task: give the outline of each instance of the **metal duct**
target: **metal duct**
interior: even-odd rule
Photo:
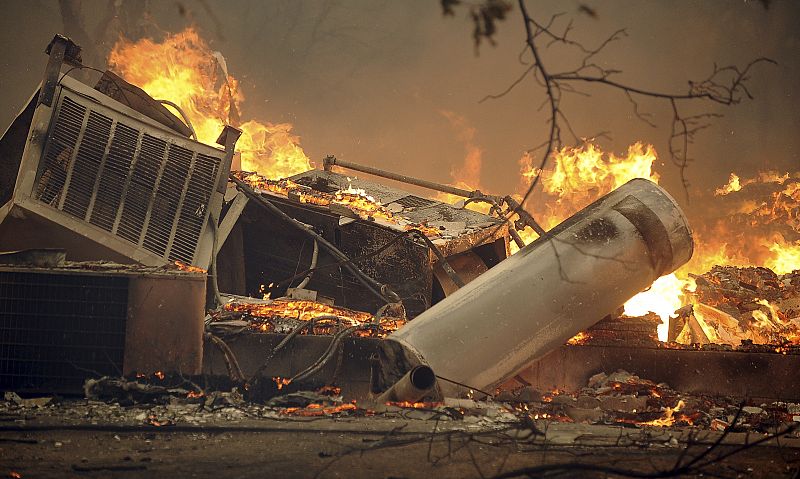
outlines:
[[[689,260],[693,250],[692,234],[686,219],[673,198],[656,184],[644,179],[635,179],[600,199],[445,299],[388,337],[384,345],[384,353],[397,378],[417,364],[428,364],[438,377],[485,390],[511,377],[531,362],[563,344],[576,333],[587,328],[617,308],[660,276],[671,272]],[[439,381],[445,395],[458,391],[445,381]]]

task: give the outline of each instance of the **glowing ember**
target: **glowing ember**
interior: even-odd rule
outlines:
[[[229,311],[244,312],[253,317],[260,318],[289,318],[303,321],[307,321],[325,316],[336,316],[348,322],[352,325],[360,324],[372,321],[373,317],[371,314],[328,305],[308,300],[287,300],[277,299],[266,303],[228,303],[223,307]]]
[[[426,236],[434,238],[439,236],[439,230],[427,226],[423,224],[412,222],[400,216],[395,215],[362,189],[356,189],[351,187],[331,193],[320,192],[287,179],[272,180],[256,173],[236,172],[237,176],[254,188],[277,195],[295,198],[301,203],[325,207],[335,205],[347,208],[363,220],[379,220],[388,226],[404,230],[417,229],[423,232]]]
[[[293,407],[287,408],[281,411],[281,414],[304,417],[313,417],[326,416],[344,413],[350,411],[354,411],[358,409],[356,405],[352,403],[347,403],[331,406],[326,406],[322,404],[312,403],[303,408]]]
[[[272,380],[276,383],[278,391],[279,390],[280,390],[285,386],[291,383],[292,382],[291,378],[283,378],[279,376],[275,376],[277,377],[272,377]]]
[[[178,260],[173,263],[179,270],[194,273],[204,273],[208,272],[205,269],[195,266],[184,263]]]
[[[674,424],[676,420],[674,414],[682,409],[685,405],[684,400],[679,400],[677,404],[674,408],[667,407],[662,417],[651,421],[639,423],[641,425],[646,425],[664,427],[675,425]]]
[[[252,303],[229,303],[224,306],[224,310],[244,313],[249,317],[252,327],[263,332],[274,332],[276,320],[309,321],[314,320],[314,325],[311,329],[313,334],[331,334],[343,328],[371,323],[375,321],[371,314],[339,307],[332,306],[309,300],[298,300],[277,299],[266,302]],[[405,324],[405,320],[398,318],[383,317],[377,328],[355,332],[359,336],[370,336],[383,337]]]
[[[590,340],[590,334],[586,332],[580,332],[574,336],[567,341],[567,344],[573,345],[577,345],[584,344],[589,338]]]
[[[409,401],[397,402],[389,401],[385,403],[388,406],[394,406],[402,408],[417,409],[431,409],[439,407],[445,403],[437,402],[407,402]]]
[[[311,169],[313,166],[299,145],[299,137],[291,133],[292,125],[285,123],[280,124],[264,123],[254,120],[240,122],[239,113],[244,97],[235,78],[228,74],[227,67],[221,53],[213,51],[194,29],[190,27],[179,33],[169,35],[160,43],[150,39],[144,39],[134,42],[121,38],[112,49],[108,60],[110,68],[127,81],[140,87],[155,99],[171,101],[178,105],[188,117],[200,141],[213,146],[224,125],[229,124],[243,130],[236,149],[241,153],[242,168],[257,171],[271,178],[285,177]]]

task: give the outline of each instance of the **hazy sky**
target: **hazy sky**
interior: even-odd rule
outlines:
[[[194,22],[212,47],[225,55],[230,73],[240,79],[244,95],[243,117],[275,122],[292,121],[308,155],[318,163],[325,154],[444,182],[450,181],[450,171],[464,162],[466,137],[448,118],[463,117],[463,124],[475,129],[470,143],[482,149],[481,187],[497,193],[514,192],[518,181],[517,162],[522,152],[546,140],[543,114],[537,110],[544,97],[540,87],[528,79],[503,99],[478,103],[487,94],[502,91],[524,68],[517,59],[523,47],[523,26],[516,6],[499,26],[495,48],[485,43],[476,56],[466,9],[457,10],[456,17],[443,17],[437,0],[374,1],[360,0],[322,1],[186,0],[137,2],[150,10],[149,20],[124,19],[129,31],[153,34],[177,31]],[[756,99],[731,108],[707,110],[726,115],[697,137],[688,176],[696,191],[725,183],[732,169],[747,177],[760,169],[800,171],[800,22],[800,1],[773,0],[766,10],[761,2],[722,0],[639,1],[548,0],[528,3],[533,14],[543,21],[559,11],[574,19],[575,34],[590,45],[619,28],[627,28],[628,37],[611,45],[599,59],[603,65],[623,70],[619,80],[649,88],[680,92],[686,90],[687,80],[706,76],[714,64],[744,63],[757,56],[773,57],[780,65],[759,67],[752,73],[751,90]],[[41,53],[53,34],[65,30],[56,0],[3,1],[0,28],[4,47],[0,52],[0,123],[5,127],[40,79],[47,58]],[[601,139],[600,144],[621,153],[636,139],[654,144],[665,160],[670,113],[666,104],[644,101],[641,108],[652,113],[660,128],[652,129],[635,118],[625,96],[596,87],[584,89],[592,98],[576,97],[565,101],[564,107],[579,135],[611,130],[613,140]],[[84,0],[82,11],[91,36],[110,2]],[[668,164],[656,166],[667,188],[680,195],[676,168]],[[553,69],[574,59],[560,52],[551,52],[545,57]],[[101,49],[109,47],[117,32],[92,37]],[[597,19],[577,12],[581,2],[597,10]]]

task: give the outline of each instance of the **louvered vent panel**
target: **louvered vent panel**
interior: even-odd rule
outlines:
[[[92,110],[89,115],[86,127],[77,152],[67,188],[63,210],[68,213],[79,218],[85,217],[95,186],[101,164],[110,135],[112,120]]]
[[[133,168],[117,234],[138,245],[141,236],[156,183],[164,158],[167,144],[162,140],[146,134],[142,138],[139,155]]]
[[[190,164],[193,156],[193,152],[175,145],[170,145],[166,165],[159,184],[152,208],[152,212],[144,243],[144,247],[151,251],[163,256],[167,247],[185,184],[188,177]],[[190,262],[193,258],[189,257],[188,261],[182,258],[182,261]],[[194,252],[194,246],[192,246],[192,256]]]
[[[81,129],[86,108],[66,97],[61,105],[58,120],[53,128],[39,172],[35,197],[44,203],[56,206],[60,198],[61,192],[64,186],[71,157]]]
[[[224,152],[217,157],[198,151],[214,151],[200,144],[196,150],[186,141],[157,130],[111,108],[62,90],[59,106],[51,123],[49,136],[39,168],[34,193],[35,198],[71,216],[88,222],[110,233],[166,259],[191,263],[194,259],[201,233],[206,226],[207,208],[216,185]]]
[[[193,245],[197,244],[205,215],[205,208],[213,191],[219,163],[218,159],[198,153],[190,179],[188,187],[180,213],[178,224],[178,231],[182,234],[176,237],[170,252],[169,259],[190,262],[194,253]]]
[[[138,141],[139,131],[121,123],[117,123],[114,129],[114,133],[102,177],[101,177],[93,210],[90,218],[90,222],[110,232],[113,227],[124,192],[132,161],[136,152],[136,148]]]

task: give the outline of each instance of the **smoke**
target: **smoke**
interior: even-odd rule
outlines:
[[[455,165],[451,170],[451,174],[452,182],[457,186],[469,190],[481,189],[482,149],[475,144],[476,131],[474,127],[470,126],[465,118],[450,111],[441,111],[441,114],[449,121],[458,141],[462,143],[465,151],[465,155],[462,163]]]
[[[109,9],[139,2],[83,3],[84,29],[97,51],[108,51],[120,28],[130,37],[178,31],[193,23],[214,50],[224,53],[231,74],[239,78],[246,100],[242,110],[247,117],[275,123],[291,122],[310,158],[318,163],[326,154],[441,182],[453,182],[451,172],[460,169],[489,192],[510,193],[518,189],[520,156],[546,139],[545,112],[541,111],[542,89],[531,79],[524,80],[509,94],[497,100],[478,103],[486,94],[501,92],[527,67],[518,61],[525,33],[515,8],[498,27],[495,47],[484,44],[476,57],[466,10],[457,10],[455,17],[443,17],[437,1],[417,0],[401,2],[362,0],[339,1],[186,1],[152,2],[140,16],[131,8],[109,18]],[[726,183],[731,170],[746,178],[763,169],[794,171],[800,163],[800,97],[797,88],[800,71],[800,32],[796,27],[800,3],[774,0],[767,11],[760,2],[649,2],[625,1],[596,4],[596,17],[577,14],[579,2],[549,0],[529,5],[540,19],[561,12],[573,18],[576,38],[592,46],[618,28],[628,28],[628,38],[611,45],[597,60],[622,71],[617,80],[654,89],[685,91],[687,79],[707,76],[713,64],[744,63],[757,56],[773,57],[780,65],[756,70],[750,89],[756,99],[729,109],[712,109],[726,115],[697,136],[693,149],[694,161],[688,172],[691,198]],[[4,1],[0,24],[5,47],[0,51],[1,123],[7,125],[41,78],[46,59],[41,52],[55,32],[65,31],[56,0]],[[661,183],[685,204],[676,170],[667,159],[670,112],[662,103],[641,102],[661,128],[653,129],[636,119],[625,96],[591,87],[588,97],[573,94],[562,101],[577,136],[590,136],[600,131],[612,131],[612,138],[599,140],[604,149],[621,153],[636,140],[655,145],[661,160],[655,167],[662,177]],[[569,64],[573,59],[551,51],[546,58],[555,69]],[[453,118],[472,129],[467,142],[462,129],[454,128]],[[481,153],[475,157],[465,156],[465,149]],[[450,121],[442,121],[442,111],[447,111]],[[480,170],[481,159],[492,167]]]

